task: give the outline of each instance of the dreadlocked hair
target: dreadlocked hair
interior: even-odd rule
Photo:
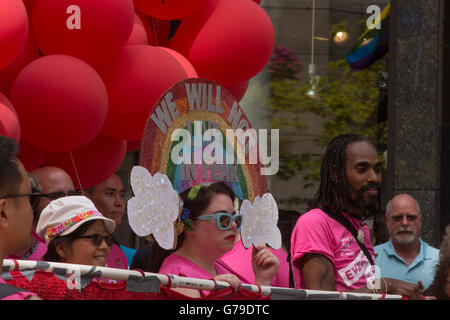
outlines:
[[[345,169],[346,161],[346,152],[348,145],[358,142],[369,141],[365,136],[350,133],[337,136],[329,143],[323,158],[320,174],[320,184],[317,192],[313,198],[312,204],[312,208],[319,208],[330,216],[341,222],[344,219],[341,213],[348,210],[350,202],[349,185]],[[380,197],[375,208],[367,208],[363,214],[362,220],[370,216],[376,216],[380,215]]]
[[[326,212],[338,213],[339,214],[347,209],[350,200],[349,193],[349,185],[345,170],[346,154],[347,146],[355,142],[368,141],[367,138],[361,135],[353,134],[345,134],[336,137],[330,142],[323,157],[320,174],[320,185],[318,190],[313,199],[313,206],[321,209]]]

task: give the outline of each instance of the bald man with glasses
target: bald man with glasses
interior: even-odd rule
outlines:
[[[374,247],[375,253],[375,263],[381,270],[381,277],[393,278],[412,283],[417,283],[421,281],[425,289],[431,285],[434,275],[434,269],[439,259],[439,250],[430,246],[420,238],[420,234],[422,225],[422,216],[418,202],[408,194],[399,194],[389,201],[386,208],[386,215],[385,219],[388,232],[390,236],[390,240],[383,244]]]

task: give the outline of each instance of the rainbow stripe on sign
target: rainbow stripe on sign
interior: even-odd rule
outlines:
[[[179,140],[172,141],[172,134],[178,129],[185,129],[192,133],[195,129],[195,121],[201,121],[202,127],[201,136],[208,128],[215,128],[219,130],[222,138],[223,154],[227,152],[225,148],[227,144],[226,129],[235,130],[239,128],[245,130],[252,129],[251,124],[244,111],[230,92],[213,80],[206,79],[190,78],[177,83],[165,91],[154,105],[145,127],[141,144],[140,165],[144,167],[153,175],[159,172],[167,175],[175,190],[180,193],[193,186],[220,181],[224,181],[240,199],[248,199],[253,202],[256,196],[263,196],[267,191],[267,183],[266,176],[261,174],[262,163],[251,164],[249,160],[241,164],[236,161],[232,164],[216,164],[208,165],[203,160],[201,164],[177,164],[172,161],[171,154],[175,146],[179,144]],[[203,139],[200,154],[210,144]],[[191,144],[191,154],[195,154],[195,145]],[[237,160],[237,148],[235,144],[234,156]]]
[[[102,216],[102,214],[97,211],[92,210],[90,211],[84,212],[77,215],[67,220],[60,224],[55,227],[48,227],[47,230],[47,237],[49,241],[53,239],[57,236],[65,231],[77,223],[91,217]]]

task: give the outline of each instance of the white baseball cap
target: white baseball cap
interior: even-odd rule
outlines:
[[[113,233],[116,226],[114,221],[103,216],[97,209],[91,200],[84,196],[67,196],[51,201],[42,211],[37,225],[36,232],[42,239],[45,239],[47,244],[53,239],[58,236],[64,236],[73,232],[83,224],[92,220],[103,220],[107,233]]]

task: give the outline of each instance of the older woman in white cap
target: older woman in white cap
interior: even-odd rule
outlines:
[[[60,198],[51,202],[42,211],[37,227],[36,232],[41,238],[45,239],[48,247],[47,253],[44,255],[43,260],[48,261],[98,266],[102,267],[105,266],[109,253],[110,247],[113,243],[112,234],[116,227],[114,221],[103,216],[89,199],[83,196],[72,196]]]

